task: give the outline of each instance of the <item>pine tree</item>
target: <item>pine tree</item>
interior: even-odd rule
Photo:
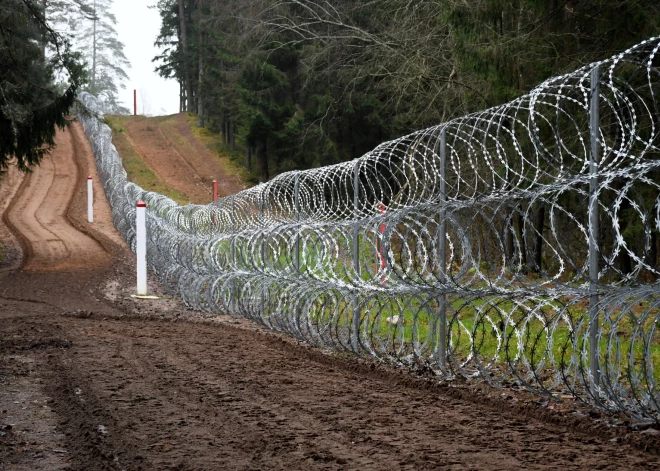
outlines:
[[[71,52],[67,41],[55,32],[44,19],[43,3],[36,0],[3,0],[0,4],[0,173],[5,171],[11,159],[16,159],[18,168],[25,171],[37,164],[53,145],[56,128],[63,128],[67,123],[66,117],[75,101],[75,95],[83,80],[84,74],[78,55]],[[55,52],[47,56],[44,51],[49,47]]]
[[[80,51],[85,60],[89,80],[84,89],[102,100],[107,113],[116,114],[128,114],[129,110],[125,107],[121,106],[118,99],[119,91],[125,88],[123,81],[128,79],[125,69],[130,65],[123,52],[124,45],[118,40],[115,28],[116,18],[111,11],[112,0],[51,0],[47,5],[47,16],[62,30],[72,32],[70,38],[76,50]]]
[[[177,0],[159,0],[156,6],[160,14],[162,19],[160,32],[155,42],[156,46],[162,49],[162,53],[158,56],[154,57],[153,62],[158,62],[161,64],[156,66],[155,70],[161,77],[168,78],[174,78],[179,82],[180,88],[180,95],[179,100],[180,104],[179,111],[187,111],[186,75],[184,71],[183,60],[183,52],[180,39],[181,35],[181,23],[179,18],[180,8]]]

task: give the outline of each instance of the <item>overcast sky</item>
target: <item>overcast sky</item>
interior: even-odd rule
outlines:
[[[160,17],[157,10],[148,8],[151,5],[155,4],[157,0],[114,0],[113,9],[117,19],[116,29],[119,39],[124,45],[124,52],[131,65],[130,69],[126,71],[130,79],[123,84],[127,87],[119,92],[122,94],[122,103],[133,112],[133,90],[137,89],[138,114],[160,115],[177,113],[179,109],[178,97],[179,91],[179,84],[174,80],[166,80],[158,76],[153,70],[155,65],[151,60],[155,56],[159,54],[159,50],[153,45],[160,29]]]

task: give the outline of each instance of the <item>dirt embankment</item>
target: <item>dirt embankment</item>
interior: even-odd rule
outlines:
[[[95,224],[86,224],[84,185],[92,164],[91,154],[79,139],[79,129],[74,126],[70,141],[74,151],[53,156],[53,165],[37,169],[31,181],[50,182],[39,206],[24,197],[31,182],[23,184],[11,208],[25,208],[25,216],[11,216],[26,233],[20,233],[29,249],[25,270],[0,273],[0,469],[153,470],[236,469],[578,469],[660,469],[659,442],[653,431],[645,434],[606,430],[587,417],[575,421],[571,415],[548,418],[545,412],[480,399],[465,388],[427,387],[428,383],[387,369],[329,355],[285,339],[244,321],[192,312],[172,297],[142,302],[129,297],[134,288],[133,256],[108,228],[110,212],[99,210]],[[69,262],[61,250],[41,249],[44,238],[59,237],[56,247],[96,250],[92,265]],[[58,197],[64,206],[53,205],[51,213],[39,209]],[[151,292],[162,295],[162,288],[151,279]]]
[[[210,150],[195,137],[186,118],[185,112],[176,115],[150,118],[142,116],[114,117],[120,125],[120,129],[115,129],[114,136],[115,141],[126,138],[129,150],[135,152],[154,173],[159,181],[165,184],[168,188],[176,190],[193,203],[206,204],[212,201],[212,179],[218,180],[218,192],[220,197],[237,193],[245,188],[239,177],[227,170],[227,159],[221,160],[218,155]],[[116,146],[124,145],[115,142]]]

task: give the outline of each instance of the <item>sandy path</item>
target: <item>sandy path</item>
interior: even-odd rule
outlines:
[[[5,218],[26,244],[27,254],[24,270],[46,270],[79,269],[110,263],[110,257],[98,241],[73,227],[67,216],[68,209],[77,186],[86,180],[86,175],[80,174],[75,158],[76,153],[90,153],[87,158],[91,157],[91,149],[81,148],[79,136],[74,136],[81,132],[80,125],[76,123],[71,128],[57,133],[55,140],[57,146],[53,153],[44,157],[40,166],[25,178]],[[97,221],[109,232],[107,217],[96,214]],[[97,178],[96,193],[102,191]],[[96,200],[105,202],[105,198],[97,196]]]

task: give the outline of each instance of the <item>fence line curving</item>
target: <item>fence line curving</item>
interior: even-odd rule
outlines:
[[[542,395],[570,394],[609,411],[622,411],[636,418],[660,421],[660,332],[660,253],[660,116],[658,94],[660,90],[660,39],[654,37],[612,58],[548,80],[517,100],[384,143],[357,160],[328,167],[282,174],[270,181],[207,205],[180,206],[170,199],[129,182],[96,98],[82,93],[79,100],[93,113],[79,116],[92,147],[116,228],[134,250],[135,246],[135,203],[142,198],[147,204],[148,264],[170,290],[196,309],[249,318],[313,344],[404,365],[419,365],[440,375],[479,378],[494,384],[515,382]]]

